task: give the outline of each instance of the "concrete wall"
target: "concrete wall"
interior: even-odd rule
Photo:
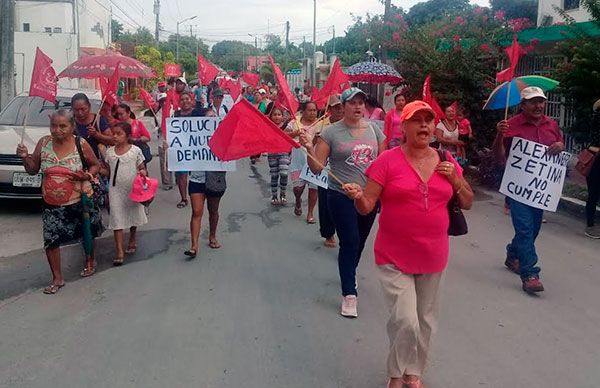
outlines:
[[[81,47],[87,47],[106,48],[110,43],[110,24],[111,18],[110,11],[110,4],[109,0],[78,0],[77,3],[79,12],[80,34],[80,43]]]
[[[541,24],[545,16],[551,16],[553,19],[552,24],[557,23],[563,22],[562,17],[555,11],[554,6],[564,9],[564,0],[539,0],[538,5],[538,18],[537,22],[538,26]],[[574,18],[576,22],[582,22],[589,21],[591,18],[590,14],[583,8],[568,10],[567,14]]]

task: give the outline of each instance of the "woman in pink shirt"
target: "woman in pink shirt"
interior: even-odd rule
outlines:
[[[365,102],[365,111],[363,117],[366,119],[382,121],[385,117],[385,113],[383,109],[374,97],[369,96]]]
[[[437,326],[439,285],[448,260],[449,248],[448,228],[449,224],[448,203],[453,195],[457,195],[461,209],[471,208],[474,193],[462,176],[462,169],[446,150],[446,161],[441,161],[439,152],[428,145],[433,134],[435,113],[429,105],[422,101],[415,101],[406,105],[401,116],[402,123],[406,136],[406,142],[400,146],[385,152],[373,162],[367,171],[368,182],[364,190],[354,182],[343,186],[345,192],[354,202],[359,214],[366,214],[374,209],[379,200],[381,204],[379,227],[375,243],[375,258],[379,271],[379,276],[391,316],[387,326],[391,345],[388,360],[389,388],[422,388],[421,378],[428,358],[430,342]]]
[[[141,149],[144,157],[144,162],[147,164],[152,160],[152,154],[149,145],[151,139],[151,135],[145,126],[142,121],[136,119],[128,104],[122,103],[115,107],[115,119],[119,122],[124,122],[131,125],[131,139],[132,143]]]
[[[390,149],[399,145],[404,141],[404,132],[400,120],[400,116],[404,107],[407,103],[406,96],[402,93],[398,93],[394,98],[395,109],[390,110],[385,116],[384,125],[384,133],[386,138],[385,142],[388,149]]]

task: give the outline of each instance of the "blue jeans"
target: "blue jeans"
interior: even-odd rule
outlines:
[[[535,247],[535,241],[539,233],[541,227],[543,216],[543,210],[535,208],[509,198],[509,202],[512,221],[515,231],[515,235],[512,241],[507,247],[507,257],[518,260],[521,279],[525,280],[529,277],[533,276],[538,277],[541,269],[537,266],[538,258]]]
[[[365,243],[367,239],[376,216],[376,210],[365,216],[360,215],[355,209],[354,202],[345,195],[330,188],[327,192],[327,201],[330,214],[338,234],[339,241],[338,266],[343,296],[352,295],[357,295],[356,284],[356,272]]]

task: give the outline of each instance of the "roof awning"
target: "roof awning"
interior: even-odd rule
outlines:
[[[572,28],[577,28],[591,37],[600,37],[600,26],[594,22],[589,21],[587,22],[576,23],[573,27],[568,25],[555,25],[547,27],[533,28],[525,30],[517,34],[518,36],[519,43],[527,43],[534,39],[538,39],[541,42],[552,42],[576,38],[572,31]],[[512,42],[512,37],[508,37],[500,41],[501,46],[509,46]]]

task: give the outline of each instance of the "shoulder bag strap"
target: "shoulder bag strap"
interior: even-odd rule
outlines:
[[[75,141],[77,150],[84,170],[88,170],[89,167],[84,155],[82,148],[81,142],[81,138],[80,136],[76,136]]]

